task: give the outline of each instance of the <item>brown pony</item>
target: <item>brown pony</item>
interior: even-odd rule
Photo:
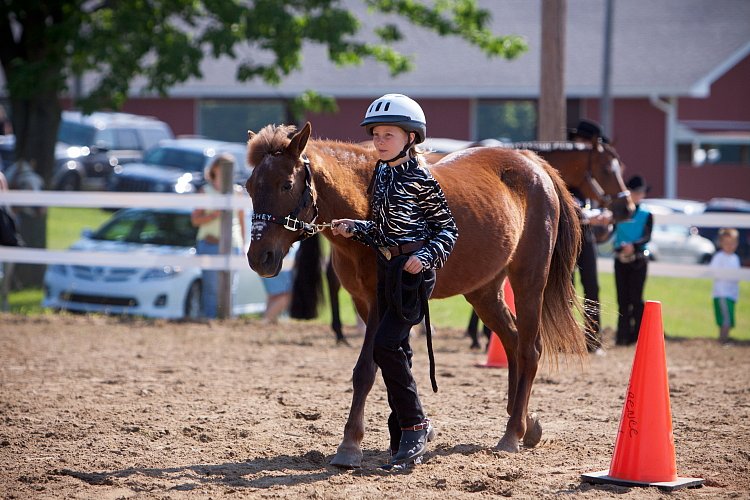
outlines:
[[[612,210],[615,223],[630,218],[635,209],[622,177],[623,163],[614,147],[610,143],[600,142],[594,145],[570,141],[552,142],[541,142],[537,141],[508,143],[482,141],[477,143],[472,143],[467,147],[499,147],[534,151],[558,171],[567,187],[579,190],[583,196],[596,202],[600,207]],[[429,163],[436,163],[448,154],[432,152],[426,155]]]
[[[576,189],[585,197],[612,211],[615,222],[629,218],[635,209],[622,177],[623,164],[618,154],[611,144],[600,142],[594,145],[572,142],[535,142],[501,143],[497,141],[484,141],[477,143],[469,143],[467,147],[477,147],[484,146],[531,150],[537,153],[556,169],[569,189]],[[332,321],[331,325],[338,343],[347,343],[340,318],[338,295],[340,284],[329,260],[326,272]],[[298,271],[298,280],[295,284],[295,298],[304,293],[306,297],[318,298],[307,284],[319,282],[320,269],[307,267]],[[476,327],[476,315],[473,314],[467,331],[472,341],[471,348],[479,348]],[[593,229],[598,239],[606,240],[611,233],[605,226],[599,226]],[[428,162],[435,164],[449,153],[431,152],[426,155]],[[319,244],[316,238],[307,242],[305,248],[300,248],[298,256],[305,256],[312,247]],[[370,148],[373,142],[369,141],[361,144]],[[309,305],[313,309],[317,306],[315,302]]]
[[[558,171],[568,187],[578,189],[584,197],[596,201],[599,207],[611,209],[615,223],[629,218],[635,209],[622,177],[623,164],[618,154],[612,145],[602,142],[593,145],[574,142],[521,142],[502,146],[534,151]]]
[[[571,353],[582,357],[586,351],[582,329],[573,316],[573,308],[580,305],[571,280],[581,236],[574,202],[556,171],[533,152],[497,148],[473,148],[448,155],[430,169],[444,192],[459,229],[459,238],[444,268],[438,271],[433,299],[463,294],[482,319],[499,337],[509,358],[508,424],[496,448],[511,452],[518,452],[521,441],[528,447],[538,444],[542,431],[538,418],[528,413],[529,396],[543,350],[553,361],[559,353]],[[249,265],[263,277],[278,274],[282,259],[294,241],[315,232],[334,218],[366,219],[369,207],[366,190],[377,159],[372,148],[332,141],[310,140],[311,127],[308,122],[299,132],[288,126],[267,126],[256,135],[249,133],[248,160],[255,168],[246,185],[254,206],[252,243],[247,254]],[[353,371],[353,397],[343,439],[331,463],[343,467],[361,467],[365,400],[375,380],[376,368],[372,357],[375,328],[375,251],[350,239],[332,238],[328,232],[334,268],[343,285],[352,296],[360,316],[369,319],[362,349]],[[515,318],[504,303],[502,283],[506,275],[514,286],[517,314]]]

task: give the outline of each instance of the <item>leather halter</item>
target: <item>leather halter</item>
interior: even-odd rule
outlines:
[[[330,227],[330,223],[322,224],[315,224],[318,214],[318,209],[312,194],[311,178],[312,178],[310,162],[306,155],[302,155],[301,158],[305,168],[305,187],[296,208],[286,216],[282,217],[278,217],[268,213],[253,213],[251,220],[256,221],[269,222],[280,225],[286,229],[295,232],[299,231],[300,234],[296,241],[302,240],[314,235],[326,228]],[[311,222],[306,222],[298,219],[300,212],[310,204],[312,204],[313,212],[313,216]]]
[[[592,146],[589,152],[587,166],[584,179],[592,189],[597,200],[601,206],[606,207],[610,206],[613,201],[613,197],[607,194],[593,175],[593,158],[595,146]],[[620,199],[628,197],[631,191],[627,190],[620,191],[614,195],[614,199]]]

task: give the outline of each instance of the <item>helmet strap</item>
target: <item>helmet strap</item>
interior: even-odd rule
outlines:
[[[384,160],[384,162],[389,164],[402,158],[406,157],[408,152],[412,146],[416,143],[416,134],[414,134],[414,138],[409,141],[404,147],[400,153],[394,157],[388,160]],[[407,134],[411,134],[414,132],[410,132]]]

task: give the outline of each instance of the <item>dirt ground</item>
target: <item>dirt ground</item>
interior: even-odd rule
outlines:
[[[493,450],[506,425],[507,370],[476,367],[487,355],[470,351],[462,331],[439,328],[434,339],[439,393],[431,393],[424,338],[415,337],[415,371],[424,404],[440,433],[429,449],[426,463],[402,473],[388,473],[377,467],[387,461],[387,404],[380,376],[367,402],[363,468],[347,471],[328,465],[340,441],[351,398],[351,373],[361,340],[352,329],[348,333],[354,347],[335,347],[327,327],[298,321],[268,328],[253,320],[200,323],[176,323],[103,317],[45,315],[30,317],[2,314],[0,318],[0,497],[10,499],[44,498],[109,499],[144,498],[313,498],[317,499],[400,498],[580,498],[657,499],[668,494],[656,489],[582,484],[580,474],[609,468],[635,348],[608,348],[606,357],[592,356],[582,369],[576,363],[539,371],[530,406],[541,418],[545,433],[539,446],[513,455]],[[668,340],[666,346],[678,475],[705,478],[705,487],[672,492],[669,498],[750,498],[750,345],[720,346],[712,340]]]

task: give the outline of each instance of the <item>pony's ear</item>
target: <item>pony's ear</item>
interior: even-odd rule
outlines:
[[[256,134],[251,130],[248,130],[247,132],[248,138],[248,142],[254,138]]]
[[[304,150],[311,133],[311,125],[308,120],[303,128],[292,137],[289,145],[287,149],[291,153],[298,158]]]

